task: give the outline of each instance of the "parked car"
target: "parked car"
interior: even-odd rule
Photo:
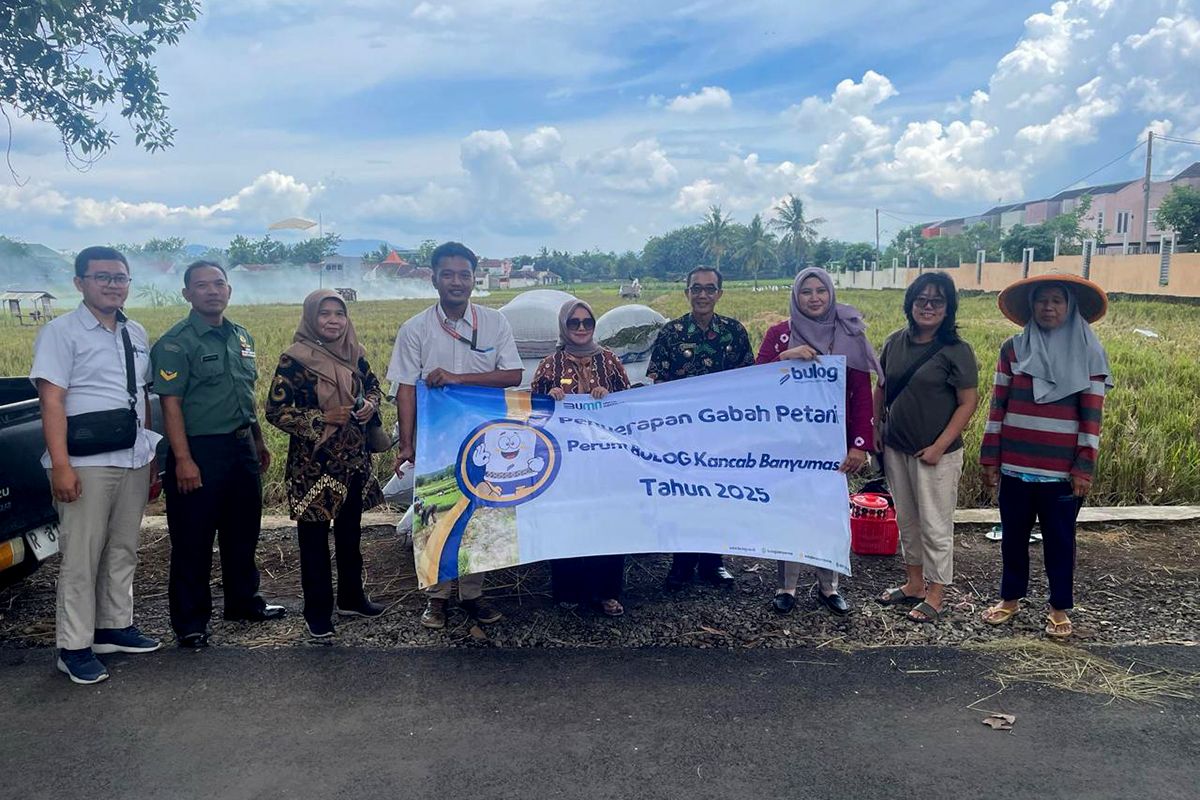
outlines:
[[[0,588],[32,574],[42,562],[59,551],[57,515],[53,506],[48,477],[40,461],[45,448],[36,389],[26,377],[0,378]],[[151,395],[154,428],[162,433],[162,419],[157,396]],[[166,439],[159,446],[159,469],[165,464]]]

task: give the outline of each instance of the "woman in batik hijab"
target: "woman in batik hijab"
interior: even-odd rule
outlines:
[[[265,407],[266,420],[290,436],[285,476],[290,515],[297,521],[305,621],[313,639],[333,636],[333,596],[328,539],[332,523],[338,577],[337,612],[340,616],[374,617],[383,613],[383,607],[370,601],[364,590],[360,544],[362,512],[383,500],[372,468],[365,427],[378,412],[383,395],[359,342],[344,301],[334,290],[318,290],[305,297],[301,321],[290,348],[280,357]]]
[[[871,372],[882,377],[882,371],[874,351],[865,334],[866,326],[859,311],[851,306],[837,303],[835,287],[829,274],[821,268],[807,268],[796,276],[791,293],[789,318],[768,329],[755,362],[759,364],[791,359],[812,360],[824,355],[845,356],[847,367],[846,425],[848,454],[839,469],[846,474],[858,471],[864,464],[873,440]],[[771,604],[778,613],[789,613],[795,606],[801,564],[797,562],[779,561],[779,586]],[[817,568],[818,599],[832,613],[844,616],[851,607],[838,591],[838,574],[831,569]]]
[[[559,313],[559,344],[556,351],[541,361],[531,382],[533,393],[549,395],[558,402],[570,394],[583,394],[599,400],[608,394],[630,388],[629,380],[618,356],[594,341],[596,318],[587,302],[573,299],[563,304]],[[625,555],[615,554],[551,560],[553,597],[566,608],[592,603],[606,616],[619,616],[625,612],[618,598],[622,590]]]
[[[1103,317],[1107,309],[1107,296],[1097,284],[1074,275],[1053,273],[1020,280],[1002,292],[998,302],[1003,315],[1024,329],[1001,345],[992,400],[980,457],[988,486],[998,489],[1002,531],[1001,601],[984,612],[984,621],[996,625],[1010,621],[1028,591],[1030,534],[1036,518],[1040,527],[1049,590],[1046,635],[1065,639],[1074,632],[1068,613],[1072,607],[1077,515],[1092,482],[1099,445],[1104,397],[1112,382],[1107,354],[1090,325]]]

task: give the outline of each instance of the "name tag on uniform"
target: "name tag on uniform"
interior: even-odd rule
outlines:
[[[243,357],[254,358],[256,355],[255,351],[248,346],[243,345],[240,351],[240,355]]]
[[[213,353],[214,354],[206,354],[201,356],[201,362],[209,362],[218,361],[221,355]]]

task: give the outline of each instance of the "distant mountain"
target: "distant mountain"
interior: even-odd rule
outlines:
[[[189,258],[198,258],[210,249],[210,245],[192,244],[187,244],[183,250],[184,254]]]

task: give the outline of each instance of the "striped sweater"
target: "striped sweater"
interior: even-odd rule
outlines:
[[[981,449],[980,463],[984,466],[995,466],[1056,479],[1067,480],[1074,476],[1091,479],[1094,471],[1100,434],[1105,387],[1105,376],[1092,376],[1090,388],[1055,402],[1039,404],[1033,400],[1033,377],[1013,369],[1016,356],[1012,338],[1002,345],[996,371],[991,405]]]

